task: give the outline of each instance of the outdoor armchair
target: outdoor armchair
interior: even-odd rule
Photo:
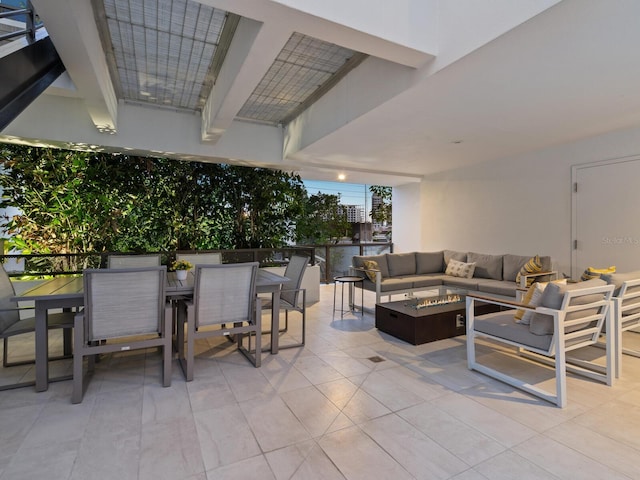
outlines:
[[[160,254],[135,254],[131,255],[108,255],[108,268],[132,268],[154,266],[161,266],[161,258]]]
[[[258,368],[261,364],[261,329],[260,300],[256,295],[256,279],[258,266],[257,262],[217,265],[199,265],[195,267],[193,300],[181,300],[177,331],[178,341],[178,355],[183,372],[187,381],[192,381],[194,376],[195,343],[197,339],[215,336],[231,336],[237,344],[237,348]],[[255,335],[255,349],[252,353],[251,337]],[[248,347],[244,347],[243,340],[248,335]],[[185,322],[186,324],[186,352],[185,349]]]
[[[13,336],[35,332],[35,316],[29,316],[21,318],[21,311],[26,310],[19,307],[18,303],[10,300],[15,294],[14,287],[8,275],[2,266],[0,266],[0,336],[3,340],[3,367],[8,367],[34,363],[34,360],[9,362],[8,339]],[[74,316],[74,312],[62,312],[60,313],[49,313],[47,319],[47,325],[49,329],[65,329],[64,336],[64,352],[62,356],[50,357],[49,360],[54,360],[71,357],[71,330]],[[26,382],[0,387],[0,390],[20,387],[29,385],[34,382]]]
[[[295,311],[301,313],[301,341],[297,343],[280,345],[279,348],[282,349],[305,346],[306,324],[306,290],[300,288],[305,271],[309,261],[309,257],[301,255],[293,255],[290,259],[283,275],[289,279],[282,286],[280,293],[280,309],[285,311],[285,326],[277,332],[271,331],[262,333],[271,333],[271,335],[278,335],[289,331],[289,311]],[[271,309],[272,305],[271,300],[266,300],[261,307],[265,310]]]
[[[125,269],[93,269],[83,271],[84,293],[84,309],[75,318],[72,403],[81,403],[84,393],[83,370],[83,357],[88,356],[89,371],[93,370],[95,356],[104,353],[119,352],[152,347],[162,347],[163,363],[163,386],[171,386],[172,347],[171,342],[171,315],[166,313],[165,289],[166,281],[166,266]]]
[[[221,253],[215,252],[208,252],[206,253],[176,253],[176,260],[185,260],[191,263],[194,267],[197,265],[207,265],[222,264],[222,257]]]
[[[570,285],[549,284],[544,291],[540,306],[534,308],[515,302],[469,293],[466,298],[467,368],[477,371],[553,403],[562,408],[567,405],[566,372],[576,373],[607,384],[613,385],[615,367],[614,348],[612,336],[607,336],[606,363],[604,367],[585,360],[569,357],[569,352],[597,343],[605,324],[608,331],[612,331],[613,325],[610,305],[613,287],[600,280],[593,280]],[[476,339],[491,340],[487,344],[504,344],[516,347],[519,355],[551,365],[555,373],[555,392],[550,392],[480,362],[476,355]],[[499,312],[474,316],[474,305],[476,301],[500,305],[506,309]],[[515,308],[536,312],[529,325],[514,322]],[[514,357],[506,357],[506,361]]]

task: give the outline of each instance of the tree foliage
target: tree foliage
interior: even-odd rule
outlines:
[[[372,194],[379,197],[382,201],[382,203],[371,209],[371,217],[373,222],[382,224],[386,223],[391,225],[392,219],[392,205],[391,201],[392,197],[392,187],[371,185],[369,189]]]
[[[296,228],[296,236],[299,243],[317,244],[337,242],[341,238],[345,236],[351,236],[351,225],[347,220],[346,210],[340,207],[340,196],[318,192],[306,198],[303,205],[303,214],[298,221]]]
[[[24,252],[53,253],[114,251],[158,251],[176,249],[213,249],[275,247],[284,245],[295,237],[293,226],[302,211],[306,192],[299,176],[281,171],[216,164],[145,158],[124,155],[36,148],[3,144],[0,148],[2,198],[0,208],[17,207],[22,212],[12,218],[5,218],[3,225]]]

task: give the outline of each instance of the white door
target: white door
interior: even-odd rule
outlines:
[[[572,173],[574,182],[573,207],[572,277],[577,280],[586,267],[604,268],[614,265],[619,273],[640,269],[640,156],[572,167]]]

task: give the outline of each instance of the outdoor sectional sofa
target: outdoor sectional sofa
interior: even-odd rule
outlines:
[[[518,287],[526,288],[527,281],[533,278],[546,279],[555,278],[555,272],[551,272],[551,256],[526,256],[508,254],[496,255],[448,250],[433,252],[394,253],[371,256],[353,256],[351,274],[363,277],[363,282],[358,282],[357,286],[376,293],[376,303],[381,303],[383,297],[400,294],[407,294],[442,287],[451,287],[509,297],[517,297]],[[476,263],[472,278],[466,278],[445,274],[450,260],[467,263]],[[541,267],[540,273],[527,273],[518,275],[534,257],[538,257]]]

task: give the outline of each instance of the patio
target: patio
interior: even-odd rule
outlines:
[[[224,339],[201,342],[194,381],[187,384],[175,362],[172,387],[163,389],[160,380],[161,356],[154,350],[109,356],[99,363],[81,405],[71,405],[71,381],[52,383],[47,392],[35,393],[32,387],[0,392],[0,480],[41,478],[60,479],[324,479],[467,479],[627,479],[640,477],[640,379],[640,359],[624,356],[622,378],[613,388],[569,375],[569,405],[562,410],[467,369],[463,336],[415,347],[376,331],[371,313],[332,320],[333,285],[320,287],[320,302],[307,309],[307,347],[280,351],[278,355],[263,354],[263,367],[256,369]],[[507,363],[527,372],[533,383],[554,382],[550,372],[527,361]],[[11,353],[31,356],[33,342],[11,338]],[[490,353],[486,349],[484,361],[508,362],[509,352]],[[70,361],[51,363],[52,375],[71,372]],[[3,374],[30,375],[31,366],[3,369]],[[640,342],[640,335],[628,333],[625,342]]]

